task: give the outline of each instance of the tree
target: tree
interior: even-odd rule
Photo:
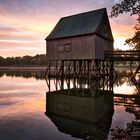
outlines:
[[[44,66],[43,65],[45,66],[47,63],[47,59],[45,54],[42,54],[38,55],[38,54],[34,56],[28,56],[28,55],[21,57],[10,57],[4,58],[0,56],[0,66],[32,66],[30,65],[34,66],[38,66],[40,65]]]
[[[0,66],[3,65],[4,65],[4,61],[5,59],[4,58],[0,56]]]
[[[122,0],[122,2],[117,4],[112,7],[111,16],[112,17],[116,17],[121,14],[125,13],[129,13],[132,17],[132,15],[137,15],[137,24],[135,26],[135,33],[133,37],[126,40],[126,44],[130,45],[128,46],[132,46],[135,48],[133,49],[140,50],[140,0]]]

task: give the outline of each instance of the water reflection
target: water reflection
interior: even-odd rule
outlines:
[[[127,123],[137,119],[136,110],[140,109],[140,98],[138,92],[131,91],[133,92],[128,95],[128,87],[135,88],[130,84],[125,81],[123,83],[119,84],[122,89],[124,89],[124,83],[127,87],[126,94],[115,94],[114,99],[114,107],[113,106],[113,99],[112,94],[113,90],[110,91],[109,86],[108,80],[97,81],[97,79],[90,84],[88,80],[82,81],[76,80],[76,82],[67,79],[62,82],[63,83],[61,86],[61,79],[55,81],[54,79],[50,80],[51,86],[50,92],[46,85],[45,80],[37,80],[40,79],[44,79],[45,71],[18,71],[19,73],[11,71],[0,71],[1,76],[0,81],[0,139],[9,140],[21,139],[24,140],[33,139],[31,140],[50,139],[58,140],[56,139],[67,140],[76,140],[79,138],[85,139],[86,138],[102,139],[106,139],[110,128],[114,128],[118,127],[125,128]],[[116,83],[113,88],[118,88]],[[56,82],[60,86],[56,87]],[[113,107],[115,111],[113,115],[113,109]],[[45,94],[46,90],[49,93]],[[46,112],[47,116],[43,113]],[[121,79],[123,75],[119,77]],[[127,73],[125,77],[128,77]]]
[[[121,126],[122,128],[126,127],[126,123],[134,119],[134,115],[136,116],[136,114],[131,115],[127,115],[131,112],[127,111],[133,106],[134,110],[140,105],[139,101],[139,93],[137,89],[135,89],[132,94],[128,92],[128,88],[126,89],[127,93],[126,94],[117,94],[118,92],[113,95],[113,86],[112,79],[108,78],[107,79],[103,78],[85,79],[78,80],[78,79],[71,80],[70,78],[65,79],[62,77],[57,79],[53,79],[55,88],[51,88],[52,84],[51,79],[49,76],[47,82],[49,91],[46,95],[46,115],[48,116],[61,132],[72,135],[74,137],[86,139],[97,139],[99,140],[110,139],[110,135],[109,132],[110,128],[113,128]],[[133,73],[124,71],[119,73],[119,80],[116,81],[116,85],[122,86],[123,91],[124,89],[123,85],[129,86],[127,87],[132,87],[132,83],[128,77]],[[123,117],[118,120],[117,113],[113,114],[113,110],[114,106],[113,103],[115,103],[115,109],[119,108],[123,113],[118,115]],[[115,119],[112,120],[112,114]],[[136,95],[131,95],[135,93]]]
[[[114,107],[113,109],[113,96],[112,92],[109,91],[104,94],[103,93],[98,96],[85,96],[89,94],[90,93],[85,93],[89,91],[88,90],[80,91],[78,92],[85,92],[82,97],[81,94],[77,94],[77,91],[74,89],[70,89],[66,90],[60,90],[49,92],[46,93],[46,114],[57,127],[60,131],[64,133],[69,134],[74,137],[76,137],[86,139],[88,138],[93,139],[103,140],[107,138],[111,124]],[[92,95],[95,94],[96,91],[93,91]]]
[[[12,77],[17,77],[32,78],[33,77],[37,79],[45,79],[45,70],[44,69],[42,70],[23,70],[19,69],[21,70],[0,70],[0,77],[6,76],[9,77],[9,76]]]
[[[28,78],[28,79],[21,77],[10,77],[4,76],[0,78],[0,140],[58,140],[56,139],[65,140],[76,140],[58,131],[55,126],[48,117],[44,114],[45,110],[46,100],[45,101],[46,94],[45,96],[45,91],[48,90],[46,86],[45,80],[37,80],[34,78]]]
[[[122,105],[126,107],[140,107],[140,95],[129,95],[119,94],[115,94],[114,97],[114,101],[115,105],[121,105],[122,107]]]
[[[133,77],[133,71],[127,71],[125,70],[121,71],[117,70],[118,77],[117,78],[114,82],[114,86],[113,84],[114,89],[114,93],[127,94],[131,95],[134,94],[140,94],[140,75],[136,75],[136,77]]]
[[[114,85],[114,93],[118,93],[119,90],[121,93],[130,94],[136,94],[140,93],[140,74],[137,74],[135,78],[131,78],[133,74],[133,71],[121,70],[123,71],[117,70],[117,75],[118,75],[114,82],[113,87]],[[6,76],[11,77],[18,77],[31,78],[33,77],[37,79],[45,79],[45,69],[41,69],[43,70],[0,70],[0,77]],[[100,80],[99,86],[100,86],[104,83],[103,79],[102,80]],[[88,86],[88,81],[77,81],[77,83],[80,82],[86,82]],[[65,81],[64,84],[64,86],[68,85],[65,83],[70,81]],[[107,82],[109,81],[107,80],[106,79],[104,79]],[[109,87],[109,83],[108,83],[108,88]],[[56,81],[58,82],[61,80]],[[71,80],[70,82],[72,82]],[[107,83],[106,83],[106,86],[107,84]],[[86,85],[85,83],[84,85]],[[54,85],[55,87],[55,84]],[[94,84],[93,85],[94,87]]]
[[[131,84],[132,86],[130,78],[132,76],[133,72],[132,71],[128,71],[124,70],[122,71],[116,70],[117,76],[117,77],[114,82],[115,87],[116,86],[120,86],[124,84],[124,83],[128,83],[126,84],[130,86]]]

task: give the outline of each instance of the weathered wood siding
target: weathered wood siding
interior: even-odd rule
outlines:
[[[96,45],[95,50],[95,58],[98,59],[104,59],[104,51],[112,51],[113,49],[113,42],[105,39],[101,37],[97,36],[96,35],[95,43],[95,47]]]
[[[95,57],[95,35],[88,35],[84,36],[70,38],[54,40],[51,40],[47,41],[47,52],[48,58],[49,60],[53,60],[57,59],[55,60],[72,59],[94,59]],[[67,44],[71,45],[71,49],[68,51],[60,51],[57,49],[61,46],[65,45],[66,44]],[[60,48],[63,49],[63,47]]]
[[[73,59],[103,59],[104,57],[104,51],[112,51],[113,49],[113,42],[105,39],[99,36],[95,35],[86,35],[88,36],[84,36],[78,37],[70,38],[55,40],[51,40],[47,41],[47,52],[48,60],[56,60]],[[68,43],[71,47],[70,50],[65,50],[66,49],[62,47],[66,44],[67,45]],[[62,51],[59,51],[59,47],[61,47],[61,49],[65,49]]]

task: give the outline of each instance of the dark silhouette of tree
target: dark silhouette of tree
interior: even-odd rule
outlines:
[[[0,66],[43,66],[41,65],[45,66],[47,63],[46,55],[44,54],[40,54],[42,55],[28,56],[28,55],[21,57],[10,57],[4,58],[0,56]]]
[[[140,50],[140,0],[122,0],[122,2],[117,4],[112,7],[111,16],[112,17],[116,17],[121,14],[126,13],[130,13],[131,17],[133,15],[137,15],[137,24],[135,26],[135,33],[133,37],[126,40],[126,45],[127,43],[130,47],[131,46],[135,48],[133,49]]]
[[[15,64],[21,65],[22,63],[21,57],[15,57]]]
[[[0,56],[0,65],[3,65],[5,60],[4,58]]]
[[[32,57],[27,55],[25,56],[23,56],[22,61],[23,64],[26,65],[30,65],[31,63]]]

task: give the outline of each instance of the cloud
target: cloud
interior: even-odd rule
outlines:
[[[38,40],[39,39],[38,34],[34,32],[29,30],[30,29],[22,28],[18,28],[14,26],[4,24],[0,24],[0,41],[3,40],[15,40],[19,41],[19,40],[23,41],[24,39],[24,41],[29,40],[27,41],[31,40],[30,41],[34,40]]]
[[[34,41],[30,42],[32,41],[27,42],[27,41],[25,42],[24,40],[23,42],[19,41],[20,42],[15,41],[7,40],[9,41],[2,40],[4,41],[0,41],[0,56],[6,57],[9,56],[18,56],[31,55],[40,54],[44,54],[46,50],[44,46],[45,46],[45,40],[44,42],[40,41],[42,42],[38,41]]]
[[[44,50],[37,49],[39,50],[34,49],[36,50],[32,49],[28,50],[24,49],[25,50],[21,49],[23,50],[19,49],[13,49],[15,50],[8,49],[10,50],[3,50],[0,52],[2,55],[2,56],[6,58],[6,57],[11,56],[9,57],[14,56],[20,56],[29,55],[33,56],[37,54],[38,51],[38,54],[45,54],[45,50]]]

